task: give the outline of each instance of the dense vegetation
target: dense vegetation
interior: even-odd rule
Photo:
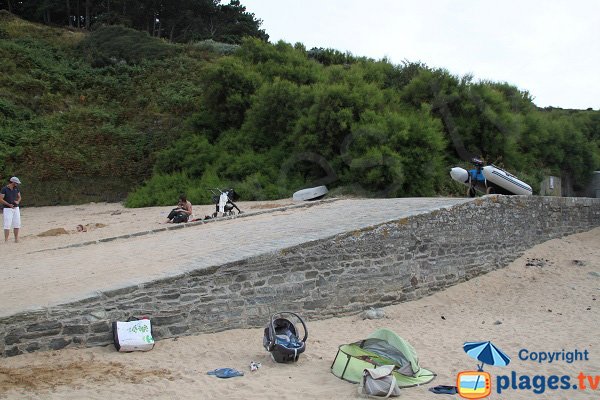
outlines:
[[[449,179],[448,168],[477,156],[507,168],[535,186],[547,174],[569,177],[581,189],[592,171],[600,167],[600,112],[591,110],[537,109],[528,93],[506,83],[478,82],[418,63],[393,64],[385,60],[375,61],[327,49],[306,49],[300,44],[270,44],[255,38],[242,39],[239,46],[209,41],[174,44],[122,26],[105,26],[86,33],[34,25],[0,11],[0,169],[4,178],[16,173],[26,184],[28,204],[51,204],[127,198],[128,206],[171,205],[182,190],[193,203],[210,202],[208,187],[235,187],[244,200],[286,197],[299,188],[324,182],[338,192],[387,196],[421,196],[464,192]]]
[[[222,0],[42,0],[0,0],[0,8],[29,21],[88,30],[107,25],[119,25],[146,32],[154,37],[165,38],[172,42],[186,43],[192,41],[212,39],[216,41],[230,43],[239,43],[244,36],[258,37],[264,40],[268,39],[268,35],[260,29],[261,21],[256,19],[252,13],[248,13],[238,0],[233,0],[228,4],[220,4]]]

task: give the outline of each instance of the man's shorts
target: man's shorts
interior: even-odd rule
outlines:
[[[21,227],[21,222],[19,206],[14,208],[4,208],[3,213],[3,221],[4,229],[7,230],[13,228],[17,228],[17,229]]]

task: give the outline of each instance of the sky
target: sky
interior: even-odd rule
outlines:
[[[261,27],[270,35],[270,42],[275,43],[280,40],[293,44],[301,42],[309,49],[316,47],[331,48],[378,60],[385,57],[396,65],[406,60],[423,62],[433,68],[444,68],[454,75],[472,74],[476,80],[507,82],[529,92],[537,106],[600,110],[600,0],[501,0],[246,0],[241,3],[263,23]]]

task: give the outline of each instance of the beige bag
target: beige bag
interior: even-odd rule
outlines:
[[[397,384],[396,379],[392,372],[395,367],[392,365],[386,365],[372,369],[364,369],[362,378],[359,387],[359,393],[364,395],[387,398],[392,397],[396,397],[400,395],[400,389]]]

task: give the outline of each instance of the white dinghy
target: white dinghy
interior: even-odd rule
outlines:
[[[326,186],[320,186],[316,187],[304,189],[298,191],[293,194],[293,201],[306,201],[317,200],[321,198],[327,194],[328,190]]]
[[[520,180],[515,176],[493,165],[483,167],[483,174],[488,183],[488,188],[493,188],[498,187],[514,195],[532,195],[532,188],[526,183]],[[496,190],[497,193],[503,193],[502,190]],[[488,193],[490,193],[491,189],[488,189]],[[494,185],[489,185],[490,182]]]

